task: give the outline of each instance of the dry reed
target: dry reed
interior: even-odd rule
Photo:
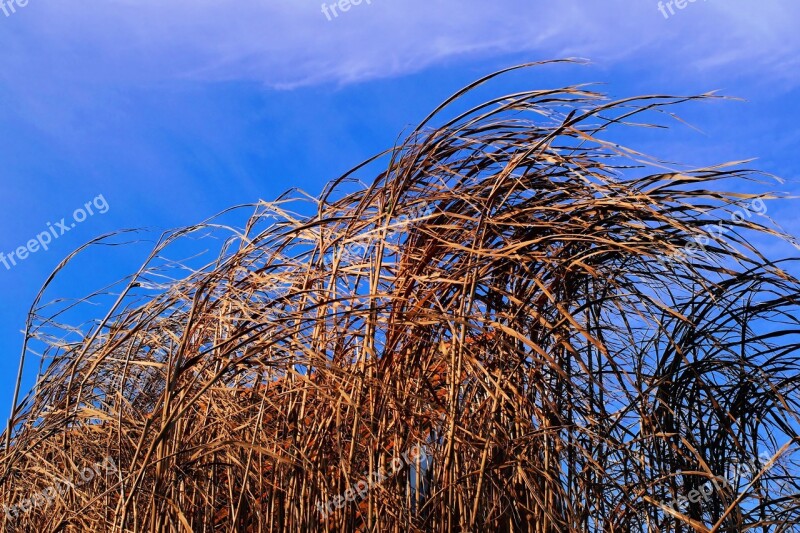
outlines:
[[[793,531],[800,523],[792,456],[798,422],[798,281],[788,273],[791,264],[765,259],[754,243],[788,239],[763,216],[729,217],[746,203],[768,199],[764,176],[732,164],[678,172],[612,141],[615,130],[659,122],[671,105],[713,97],[646,96],[613,101],[585,86],[518,91],[445,118],[444,113],[503,70],[474,83],[445,102],[398,146],[352,170],[314,199],[287,197],[259,206],[243,231],[230,233],[217,260],[184,276],[164,251],[198,233],[228,231],[213,221],[165,235],[142,268],[124,281],[99,321],[70,328],[59,318],[67,309],[107,298],[112,288],[75,302],[33,305],[23,355],[34,358],[33,343],[44,343],[42,370],[34,390],[17,402],[0,461],[0,495],[7,506],[28,498],[68,472],[112,456],[120,470],[97,477],[53,502],[4,523],[7,531],[534,531]],[[775,452],[786,442],[784,458],[733,488],[722,484],[705,499],[673,508],[668,504],[766,450]],[[409,466],[324,517],[319,508],[420,443],[429,456]],[[705,251],[685,260],[663,262],[698,235],[710,236]],[[356,179],[379,166],[376,179],[363,188]],[[722,219],[730,229],[721,239],[710,228]]]

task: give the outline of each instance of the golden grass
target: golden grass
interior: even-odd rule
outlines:
[[[523,91],[492,100],[451,118],[443,118],[450,105],[501,72],[474,83],[443,104],[400,145],[333,182],[304,215],[288,210],[286,200],[261,204],[243,232],[226,244],[218,260],[139,302],[133,297],[164,273],[148,263],[133,276],[104,318],[70,342],[53,340],[52,329],[69,331],[34,306],[27,339],[46,342],[52,362],[43,369],[35,390],[18,403],[0,462],[0,496],[9,506],[52,484],[55,478],[110,455],[120,472],[91,481],[48,506],[4,523],[7,531],[537,531],[743,531],[760,525],[787,532],[800,523],[795,500],[782,500],[776,482],[783,474],[794,487],[794,472],[782,464],[770,469],[740,497],[724,489],[680,512],[666,512],[664,504],[722,474],[733,461],[750,459],[794,437],[797,425],[797,280],[783,267],[762,257],[753,243],[785,237],[756,215],[729,223],[730,211],[767,194],[726,192],[721,186],[763,188],[758,174],[733,165],[678,172],[612,142],[614,130],[663,116],[663,108],[695,98],[651,96],[612,101],[586,87]],[[431,455],[431,467],[413,488],[407,467],[325,519],[317,508],[421,442]],[[732,230],[689,262],[657,262],[723,219]],[[219,228],[210,223],[166,235],[149,259],[193,232]],[[355,185],[355,180],[382,164],[369,186]],[[358,241],[359,257],[344,251]]]

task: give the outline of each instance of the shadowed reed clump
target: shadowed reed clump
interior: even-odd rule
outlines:
[[[79,301],[60,300],[31,308],[24,356],[44,358],[37,385],[17,404],[0,464],[0,498],[11,506],[81,466],[111,456],[119,470],[95,478],[43,507],[5,519],[8,531],[587,531],[793,531],[800,524],[794,442],[798,426],[798,281],[787,272],[794,263],[765,259],[758,247],[788,240],[754,205],[765,205],[764,176],[732,164],[677,172],[613,141],[615,132],[668,116],[664,108],[693,99],[651,96],[612,101],[584,86],[517,92],[443,119],[444,111],[468,102],[473,90],[500,72],[471,85],[444,103],[399,145],[334,181],[318,199],[285,197],[259,206],[240,232],[212,221],[165,235],[137,274]],[[217,260],[187,272],[168,251],[196,235],[223,233],[227,239]],[[88,304],[98,320],[68,327],[63,314]],[[679,256],[694,239],[702,239],[704,249]],[[424,453],[415,460],[398,460],[415,446]],[[356,180],[374,169],[378,176],[364,187]],[[728,475],[736,464],[756,465],[734,477]]]

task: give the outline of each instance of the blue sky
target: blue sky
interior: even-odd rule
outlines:
[[[757,166],[788,180],[781,190],[798,194],[800,92],[800,4],[789,0],[758,3],[741,0],[697,0],[665,19],[654,0],[458,2],[451,0],[370,0],[328,20],[319,1],[293,0],[188,1],[114,0],[71,2],[31,0],[0,21],[0,252],[11,252],[100,194],[109,203],[108,213],[94,215],[8,271],[0,263],[0,413],[7,414],[17,369],[26,311],[46,276],[68,253],[96,235],[122,228],[147,227],[155,231],[195,223],[232,205],[273,199],[292,186],[316,195],[327,181],[387,146],[451,93],[481,75],[519,62],[573,56],[591,59],[590,66],[555,66],[515,74],[484,89],[484,96],[517,89],[589,81],[606,82],[604,89],[616,97],[642,93],[698,93],[716,89],[747,100],[690,105],[680,114],[703,132],[677,125],[672,131],[625,138],[625,142],[651,154],[696,165],[758,157]],[[137,253],[114,249],[88,255],[59,289],[76,296],[91,287],[98,278],[120,278],[136,266]],[[789,232],[800,234],[796,202],[770,207],[770,215]],[[37,362],[30,361],[24,387],[30,387]]]

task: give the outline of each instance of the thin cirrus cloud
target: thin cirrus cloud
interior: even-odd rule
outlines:
[[[791,22],[800,19],[800,4],[787,1],[755,4],[744,0],[696,0],[665,20],[654,0],[608,0],[604,2],[569,0],[551,3],[516,0],[468,3],[452,0],[364,0],[330,21],[322,11],[323,2],[303,0],[239,1],[178,0],[168,3],[145,0],[91,0],[79,3],[31,1],[28,8],[0,21],[0,36],[6,63],[16,67],[0,74],[6,84],[17,85],[40,75],[69,82],[149,83],[182,79],[208,81],[248,80],[278,89],[325,83],[344,84],[409,74],[446,61],[513,54],[532,59],[578,56],[609,62],[640,57],[674,71],[729,70],[736,76],[752,74],[755,80],[766,76],[795,86],[800,36]],[[734,68],[744,63],[751,67],[747,73]]]

